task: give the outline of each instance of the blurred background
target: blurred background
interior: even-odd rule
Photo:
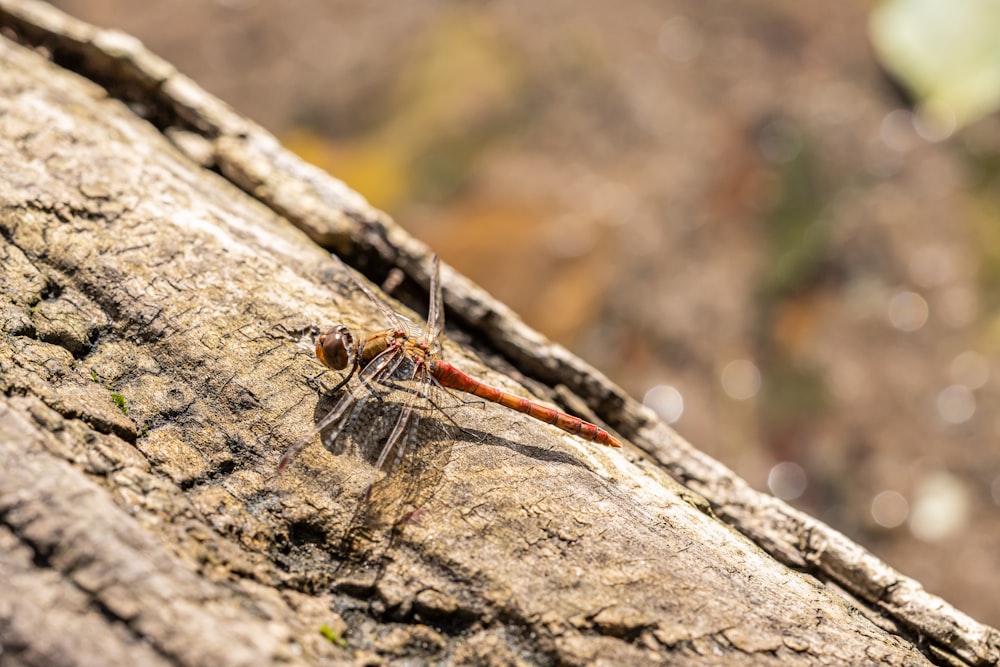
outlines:
[[[1000,116],[1000,4],[996,0],[758,1],[596,0],[401,3],[366,0],[63,0],[54,4],[90,23],[126,30],[239,111],[263,124],[300,155],[340,177],[543,332],[588,360],[671,422],[681,434],[751,482],[826,521],[977,619],[1000,627],[1000,413]]]

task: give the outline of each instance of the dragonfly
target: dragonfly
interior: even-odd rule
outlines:
[[[334,394],[344,388],[355,375],[358,380],[338,397],[329,412],[319,420],[310,436],[291,446],[278,463],[279,473],[320,432],[325,449],[335,453],[338,439],[359,422],[366,425],[359,429],[378,436],[387,432],[374,465],[378,471],[392,472],[414,441],[419,421],[431,415],[453,420],[443,409],[441,396],[459,392],[501,405],[557,427],[582,439],[613,448],[621,447],[620,441],[603,428],[550,407],[490,385],[466,374],[441,356],[444,319],[439,257],[433,256],[429,291],[430,297],[426,327],[422,327],[384,303],[335,256],[331,255],[342,267],[351,280],[379,310],[389,326],[365,337],[356,337],[346,325],[338,324],[318,336],[315,345],[316,358],[328,369],[349,372],[332,390]],[[389,395],[395,399],[391,412]],[[381,422],[381,427],[372,426],[375,421]]]

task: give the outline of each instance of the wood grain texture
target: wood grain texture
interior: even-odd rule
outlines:
[[[360,217],[413,269],[430,257],[354,194],[321,180],[328,197],[315,197],[317,177],[265,140],[245,142],[259,130],[220,107],[228,133],[207,133],[210,159],[192,160],[191,133],[168,136],[98,87],[7,39],[0,39],[0,500],[0,571],[11,585],[0,591],[0,664],[286,664],[407,659],[465,664],[621,664],[680,663],[924,664],[950,655],[918,641],[912,627],[867,604],[885,591],[876,585],[855,604],[835,586],[798,571],[838,555],[834,567],[867,566],[868,554],[819,530],[779,561],[712,514],[707,503],[673,481],[667,470],[705,493],[725,518],[788,510],[763,503],[743,485],[724,503],[708,480],[723,473],[646,415],[633,419],[631,432],[660,462],[635,448],[608,451],[490,405],[456,416],[475,438],[423,443],[418,461],[364,495],[370,475],[365,461],[309,447],[281,477],[274,470],[284,449],[307,433],[331,402],[323,390],[337,380],[311,357],[312,336],[336,320],[367,331],[385,324],[318,245],[287,220],[344,201],[344,235]],[[483,366],[471,352],[448,342],[444,354],[471,374],[517,393],[525,390]],[[997,638],[987,627],[978,646],[966,642],[958,653],[969,663],[987,664]],[[445,272],[452,305],[463,300],[462,277]],[[768,544],[773,517],[759,524],[759,542]],[[184,86],[160,65],[179,99]],[[769,543],[788,542],[779,530]]]

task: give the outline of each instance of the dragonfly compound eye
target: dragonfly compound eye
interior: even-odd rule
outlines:
[[[320,361],[326,366],[334,370],[343,370],[353,362],[354,350],[354,339],[349,330],[344,326],[340,325],[320,335],[316,341],[315,352]]]

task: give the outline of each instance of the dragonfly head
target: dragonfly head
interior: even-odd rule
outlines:
[[[339,325],[318,336],[315,346],[315,352],[318,359],[327,367],[334,370],[342,370],[355,364],[356,349],[353,336],[346,326]]]

